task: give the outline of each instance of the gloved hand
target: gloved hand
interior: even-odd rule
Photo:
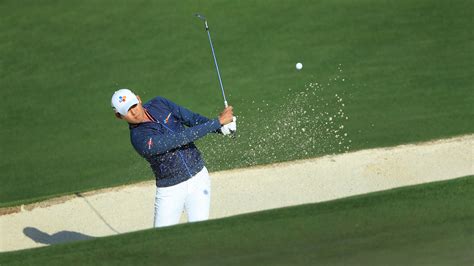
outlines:
[[[223,135],[228,135],[232,134],[236,132],[236,120],[237,120],[235,116],[234,115],[232,122],[225,125],[221,127],[221,131]]]

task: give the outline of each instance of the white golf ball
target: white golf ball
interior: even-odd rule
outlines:
[[[299,63],[299,61],[296,65],[296,69],[299,70],[301,70],[303,67],[302,63]]]

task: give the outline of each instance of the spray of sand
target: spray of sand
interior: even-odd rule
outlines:
[[[248,103],[246,112],[242,112],[250,115],[238,115],[238,137],[230,143],[227,139],[210,137],[206,145],[201,146],[205,155],[212,163],[217,162],[222,165],[235,165],[237,156],[240,166],[249,166],[280,161],[306,158],[322,154],[335,153],[342,153],[350,150],[351,141],[346,124],[350,118],[346,111],[347,105],[345,98],[349,97],[347,79],[343,74],[342,66],[339,65],[334,75],[329,79],[322,81],[315,78],[308,82],[301,88],[288,88],[283,99],[268,99],[254,100]],[[235,157],[225,157],[226,153],[233,153]]]

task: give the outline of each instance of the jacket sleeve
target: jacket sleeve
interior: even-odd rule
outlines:
[[[210,119],[192,111],[184,107],[178,105],[171,101],[164,98],[161,99],[165,102],[165,103],[181,121],[184,124],[189,127],[191,127],[205,123],[209,121],[210,121]]]
[[[206,135],[207,134],[218,130],[221,126],[217,118],[206,122],[186,129],[180,132],[154,133],[155,134],[144,135],[136,139],[132,139],[132,143],[137,152],[146,157],[152,155],[164,153],[194,141]]]

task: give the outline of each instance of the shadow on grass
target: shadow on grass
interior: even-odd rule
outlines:
[[[69,242],[83,240],[91,239],[95,237],[71,231],[60,231],[51,235],[48,234],[36,228],[32,227],[26,227],[23,229],[23,233],[34,241],[38,243],[46,244],[50,245]]]

